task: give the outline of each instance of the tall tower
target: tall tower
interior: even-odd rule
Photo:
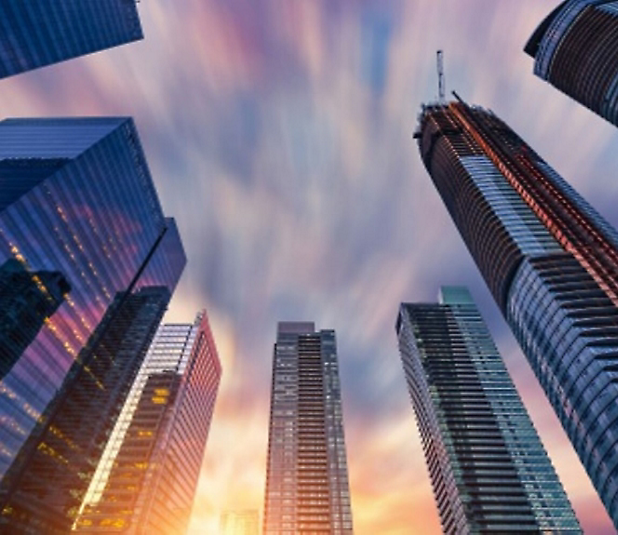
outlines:
[[[534,58],[534,73],[610,122],[618,127],[618,0],[566,0],[553,10],[537,28],[524,48],[525,52]]]
[[[50,2],[43,0],[3,0],[0,5],[0,79],[19,73],[138,40],[143,38],[139,17],[135,0],[98,0],[94,1],[72,0],[57,0]]]
[[[28,345],[34,340],[47,319],[51,317],[64,300],[64,296],[70,292],[71,288],[60,272],[49,272],[45,271],[30,273],[18,260],[10,259],[0,266],[0,345],[4,350],[0,363],[0,379],[4,377],[12,368]]]
[[[337,356],[335,334],[331,329],[315,332],[314,323],[296,322],[283,322],[278,324],[277,341],[274,348],[272,388],[264,522],[264,535],[293,535],[315,533],[341,535],[353,533]]]
[[[491,112],[458,101],[446,105],[432,105],[423,107],[417,139],[424,163],[504,316],[511,327],[611,517],[618,528],[618,384],[615,379],[618,360],[618,233],[514,132]]]
[[[201,311],[193,325],[175,324],[164,325],[159,329],[136,379],[109,441],[75,527],[78,533],[175,534],[185,534],[188,524],[213,412],[221,374],[221,366],[205,311]]]
[[[402,361],[419,429],[444,533],[582,533],[570,504],[493,341],[467,289],[463,287],[443,287],[439,304],[402,304],[397,321],[397,330]]]
[[[0,338],[0,531],[15,533],[66,533],[70,528],[110,432],[187,261],[174,220],[164,216],[131,118],[91,118],[87,119],[21,119],[0,121],[0,176],[3,186],[0,196],[0,279],[8,291],[2,293]],[[10,292],[18,286],[25,291],[18,295]]]

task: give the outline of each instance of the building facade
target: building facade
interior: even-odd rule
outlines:
[[[402,304],[397,321],[397,330],[401,356],[444,533],[582,533],[567,497],[492,339],[467,289],[462,287],[446,287],[441,290],[440,302],[436,304]]]
[[[93,119],[21,119],[0,121],[0,175],[3,185],[0,200],[0,281],[24,289],[20,295],[4,292],[0,329],[2,373],[0,384],[0,529],[13,533],[66,533],[72,524],[111,429],[187,260],[174,221],[164,216],[131,118],[97,118]]]
[[[618,385],[615,380],[615,369],[618,364],[618,283],[616,268],[618,261],[618,233],[512,130],[491,112],[459,101],[443,105],[428,105],[423,108],[417,137],[423,161],[443,200],[502,312],[512,329],[613,521],[618,526]]]
[[[610,122],[618,127],[618,0],[568,0],[563,2],[551,12],[535,31],[526,45],[524,51],[534,58],[534,73]]]
[[[277,341],[274,348],[266,491],[264,514],[264,535],[292,535],[320,533],[340,535],[353,533],[342,410],[335,332],[331,330],[316,331],[313,322],[282,322],[278,324]]]
[[[138,40],[143,38],[139,17],[135,0],[57,0],[50,2],[43,0],[3,0],[0,4],[0,79],[19,73]]]
[[[213,412],[221,374],[221,366],[205,311],[201,311],[193,325],[173,324],[160,326],[136,379],[105,450],[74,529],[80,533],[118,533],[152,535],[184,535],[188,525]]]

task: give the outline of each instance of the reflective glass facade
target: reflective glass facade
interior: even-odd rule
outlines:
[[[15,74],[144,38],[143,37],[135,0],[56,0],[52,2],[45,0],[1,0],[0,5],[0,78],[4,78]]]
[[[618,0],[567,0],[555,9],[538,27],[526,45],[525,51],[535,59],[534,73],[539,76],[613,124],[618,125]]]
[[[221,375],[221,367],[205,311],[201,312],[193,325],[172,324],[160,326],[116,424],[92,483],[75,527],[78,533],[176,534],[181,535],[186,532],[203,457]]]
[[[2,376],[0,386],[0,528],[40,534],[44,524],[46,533],[65,532],[72,523],[111,427],[179,278],[186,261],[175,223],[164,216],[131,118],[94,118],[90,119],[17,119],[0,121],[0,174],[3,186],[0,196],[0,284],[19,286],[23,293],[2,293],[3,309],[0,319],[0,348]]]
[[[413,404],[444,533],[582,533],[567,497],[489,333],[467,289],[460,287],[442,288],[440,304],[402,304],[397,323],[399,344],[404,370]]]
[[[314,323],[295,322],[283,322],[278,325],[277,341],[274,349],[266,492],[264,516],[264,535],[290,535],[319,533],[341,535],[353,533],[341,400],[335,333],[332,329],[315,332]]]
[[[459,102],[423,107],[417,137],[424,162],[454,221],[553,406],[613,521],[618,528],[618,384],[615,380],[618,363],[618,294],[618,233],[516,134],[491,112]]]

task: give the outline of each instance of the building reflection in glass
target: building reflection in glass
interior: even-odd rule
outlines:
[[[0,266],[26,265],[30,275],[46,273],[51,294],[65,285],[58,278],[54,284],[52,273],[61,273],[70,290],[56,308],[6,371],[0,382],[0,532],[66,533],[72,524],[116,416],[187,261],[174,221],[164,216],[132,119],[118,118],[10,119],[0,122]]]

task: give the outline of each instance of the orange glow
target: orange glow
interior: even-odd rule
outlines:
[[[462,104],[450,103],[449,108],[464,126],[468,132],[481,147],[511,185],[520,195],[546,227],[567,252],[571,253],[580,264],[599,285],[613,303],[618,307],[618,285],[614,275],[615,266],[618,262],[618,253],[588,222],[584,214],[580,213],[572,204],[564,201],[562,196],[534,165],[529,161],[528,157],[519,156],[518,161],[537,181],[550,191],[551,197],[560,201],[560,208],[566,213],[562,214],[552,209],[549,205],[543,206],[529,193],[516,175],[478,129],[471,126],[461,109]],[[571,240],[566,234],[566,229],[575,229],[579,227],[564,221],[565,215],[576,220],[582,230],[583,240],[581,235],[573,235]],[[590,255],[591,241],[595,247],[594,252]]]

